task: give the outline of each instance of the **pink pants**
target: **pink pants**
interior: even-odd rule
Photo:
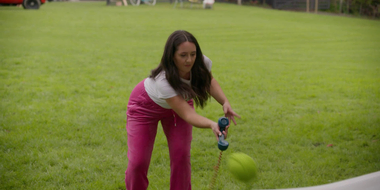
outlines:
[[[132,92],[128,103],[127,112],[127,126],[126,126],[128,137],[128,163],[125,181],[127,190],[146,190],[149,184],[147,176],[149,166],[157,130],[158,123],[160,120],[168,142],[170,159],[171,176],[170,177],[170,190],[191,190],[191,176],[190,153],[192,134],[192,126],[181,118],[171,109],[165,109],[155,103],[147,94],[144,87],[144,80],[136,86]],[[193,107],[193,102],[191,99],[188,103]]]

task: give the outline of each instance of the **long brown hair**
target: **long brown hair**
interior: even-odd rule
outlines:
[[[178,94],[185,98],[193,98],[196,105],[202,108],[206,105],[207,101],[210,97],[210,91],[211,81],[212,77],[210,72],[207,68],[205,64],[203,59],[203,55],[200,47],[195,37],[190,33],[186,31],[182,30],[177,30],[170,35],[165,45],[164,51],[162,56],[161,61],[157,68],[153,69],[149,77],[155,79],[155,77],[163,71],[165,71],[165,76],[169,83]],[[186,41],[193,43],[196,47],[196,57],[195,62],[191,70],[192,77],[191,78],[191,87],[180,80],[179,72],[173,60],[175,52],[177,51],[179,45]]]

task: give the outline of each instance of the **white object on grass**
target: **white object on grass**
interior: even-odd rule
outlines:
[[[214,4],[215,0],[204,0],[203,3],[203,8],[212,8],[213,4]]]
[[[281,189],[284,190],[380,190],[380,171],[372,173],[353,178],[328,184],[316,186],[308,187],[295,188]],[[275,189],[278,190],[282,190],[280,189]],[[270,189],[265,189],[268,190]]]

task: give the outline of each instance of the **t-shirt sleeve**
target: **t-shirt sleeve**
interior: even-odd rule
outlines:
[[[177,95],[176,91],[174,90],[166,79],[161,79],[157,81],[156,80],[157,89],[156,87],[157,93],[158,98],[163,99],[167,99],[173,97]]]
[[[212,62],[207,56],[203,55],[203,59],[206,66],[209,71],[211,72]]]

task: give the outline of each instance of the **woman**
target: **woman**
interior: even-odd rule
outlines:
[[[202,109],[211,95],[223,106],[224,114],[236,124],[234,117],[241,117],[233,111],[229,102],[217,81],[212,77],[211,70],[211,60],[202,54],[199,44],[193,35],[186,31],[180,30],[171,34],[167,40],[162,58],[158,67],[151,71],[151,75],[138,84],[132,92],[128,103],[127,118],[128,148],[128,165],[125,179],[127,190],[145,190],[148,186],[148,180],[147,175],[157,129],[158,122],[160,121],[167,139],[169,148],[171,173],[170,186],[171,190],[191,190],[191,178],[190,149],[192,137],[192,126],[200,128],[211,128],[217,139],[221,134],[217,123],[211,120],[197,114],[194,109],[193,102]],[[227,128],[223,133],[227,137]]]

